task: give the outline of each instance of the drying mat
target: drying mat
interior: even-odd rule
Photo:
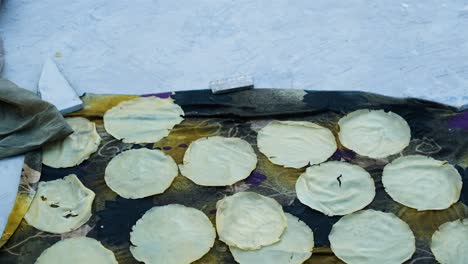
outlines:
[[[468,217],[468,136],[468,113],[452,107],[418,99],[399,99],[361,92],[342,92],[260,89],[215,96],[208,90],[146,95],[166,98],[170,96],[183,108],[186,114],[185,120],[174,128],[168,137],[154,144],[127,144],[113,138],[104,131],[101,117],[105,111],[122,101],[137,97],[125,95],[87,95],[83,98],[86,108],[72,115],[86,117],[97,124],[97,129],[102,138],[99,150],[88,160],[76,167],[67,169],[55,169],[43,166],[41,180],[49,181],[72,173],[76,174],[85,185],[96,193],[92,218],[77,231],[61,235],[51,234],[34,229],[23,221],[15,233],[0,252],[0,263],[33,263],[42,251],[61,239],[85,235],[96,238],[113,251],[121,264],[138,263],[129,252],[129,234],[133,225],[147,210],[154,206],[178,203],[202,210],[215,223],[215,202],[225,196],[241,191],[252,191],[274,198],[283,205],[284,210],[300,218],[315,232],[315,247],[312,257],[305,263],[343,263],[330,251],[328,237],[332,225],[341,217],[328,217],[301,204],[296,198],[294,187],[297,178],[305,169],[286,169],[271,163],[256,147],[256,135],[258,130],[274,119],[285,120],[305,120],[317,123],[337,133],[337,121],[348,112],[362,108],[391,110],[407,120],[411,128],[412,140],[402,155],[421,154],[448,161],[459,170],[465,183],[460,202],[445,210],[419,212],[394,202],[384,191],[381,181],[383,166],[401,155],[395,155],[384,159],[370,159],[341,148],[332,156],[331,160],[344,160],[362,167],[370,172],[376,184],[377,193],[373,202],[366,207],[394,213],[410,225],[416,237],[417,250],[410,263],[435,263],[429,248],[431,236],[441,223]],[[180,164],[188,145],[196,139],[215,135],[243,138],[249,142],[257,152],[258,162],[256,170],[245,180],[228,187],[211,187],[197,186],[189,180],[179,175],[168,190],[163,194],[142,199],[130,200],[119,197],[106,186],[103,178],[106,165],[116,155],[124,150],[138,148],[158,148],[170,155]],[[194,263],[235,263],[226,245],[217,240],[209,253]]]

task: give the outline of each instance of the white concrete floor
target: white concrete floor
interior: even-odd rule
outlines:
[[[345,1],[318,0],[314,1],[214,0],[148,0],[126,1],[86,0],[75,1],[45,0],[5,0],[0,11],[0,34],[5,40],[6,62],[3,76],[26,88],[35,89],[45,57],[54,57],[59,67],[72,85],[79,90],[97,93],[142,93],[207,88],[209,81],[238,74],[253,75],[257,87],[341,90],[366,90],[394,96],[409,96],[426,98],[453,105],[468,104],[468,2],[464,0],[442,1],[438,0],[378,1],[367,0]]]

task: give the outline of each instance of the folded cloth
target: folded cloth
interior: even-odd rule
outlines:
[[[0,79],[0,159],[29,151],[40,147],[45,143],[61,139],[74,132],[66,122],[56,107],[49,103],[40,99],[37,95],[27,90],[20,88],[13,83],[4,79]]]

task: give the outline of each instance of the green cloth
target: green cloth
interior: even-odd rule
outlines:
[[[40,147],[45,143],[61,139],[74,132],[66,122],[60,112],[51,104],[42,100],[35,94],[27,90],[20,88],[13,83],[4,79],[0,79],[0,159],[11,156],[27,152]]]

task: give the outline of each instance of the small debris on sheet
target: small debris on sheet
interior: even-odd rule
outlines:
[[[239,76],[217,80],[210,82],[209,86],[212,91],[213,94],[217,94],[228,93],[241,90],[253,89],[254,87],[254,80],[252,77],[245,75],[241,75]]]

